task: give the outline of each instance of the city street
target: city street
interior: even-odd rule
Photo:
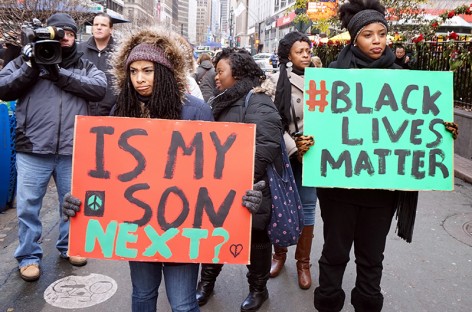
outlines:
[[[472,185],[456,178],[454,192],[421,192],[413,240],[410,245],[395,235],[395,219],[386,243],[382,289],[385,298],[383,311],[423,311],[433,312],[456,311],[470,311],[472,304],[471,290],[472,286]],[[43,234],[42,243],[44,254],[42,265],[42,276],[38,282],[29,283],[22,280],[18,273],[17,263],[13,256],[17,243],[17,223],[15,210],[11,209],[0,215],[0,242],[1,246],[0,261],[0,312],[113,311],[130,311],[131,301],[130,295],[131,287],[127,262],[90,259],[88,265],[78,268],[61,259],[54,245],[58,232],[57,200],[55,186],[51,182],[41,214],[43,222]],[[313,260],[312,273],[314,284],[309,290],[298,289],[294,256],[294,247],[291,247],[287,263],[280,276],[268,282],[270,297],[260,310],[261,312],[274,311],[315,311],[313,305],[313,291],[317,283],[318,267],[317,263],[323,242],[322,235],[322,222],[317,209],[315,238],[311,255]],[[245,266],[226,265],[217,281],[214,295],[200,311],[239,311],[240,305],[248,293]],[[355,311],[350,304],[350,291],[354,285],[355,267],[351,259],[345,274],[344,285],[346,300],[343,311]],[[170,311],[162,284],[157,311],[162,312]]]

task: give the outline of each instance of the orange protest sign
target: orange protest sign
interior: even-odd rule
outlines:
[[[309,1],[308,3],[307,14],[311,21],[325,20],[332,17],[336,16],[337,12],[337,8],[338,2],[337,0],[320,0],[316,1]]]
[[[76,217],[71,218],[69,248],[69,254],[104,259],[146,261],[249,264],[250,256],[250,238],[251,216],[248,210],[242,206],[242,197],[248,189],[252,188],[254,163],[255,125],[234,123],[106,117],[93,117],[77,116],[74,140],[72,194],[82,200],[81,210]]]

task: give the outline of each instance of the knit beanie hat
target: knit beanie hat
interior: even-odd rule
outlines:
[[[131,50],[126,61],[126,68],[128,68],[131,63],[135,61],[149,61],[160,64],[168,68],[173,71],[173,65],[165,55],[164,51],[160,48],[154,45],[146,43],[140,43]]]
[[[347,28],[349,32],[352,44],[355,42],[360,31],[367,25],[374,23],[380,23],[384,25],[387,31],[388,29],[388,25],[386,20],[385,15],[376,10],[368,9],[357,12],[351,19],[348,24]]]
[[[73,18],[68,14],[64,13],[54,13],[47,21],[47,26],[52,26],[59,27],[65,30],[72,31],[76,37],[78,29],[77,25]]]
[[[298,41],[304,41],[308,43],[311,47],[311,42],[307,35],[298,31],[293,31],[288,33],[279,41],[278,50],[277,54],[279,58],[279,62],[283,63],[287,63],[290,50],[293,44]]]

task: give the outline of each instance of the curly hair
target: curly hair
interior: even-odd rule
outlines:
[[[347,29],[347,27],[352,17],[357,13],[361,11],[369,9],[377,11],[380,13],[385,14],[385,7],[377,0],[350,0],[342,5],[341,5],[338,12],[342,27]]]
[[[182,106],[177,82],[174,75],[170,69],[158,63],[154,63],[154,68],[155,72],[154,76],[153,91],[151,96],[146,105],[147,112],[144,114],[140,99],[136,91],[132,85],[130,75],[130,70],[128,66],[126,73],[126,82],[118,97],[114,114],[114,116],[129,117],[134,117],[138,118],[145,117],[167,119],[171,119],[175,120],[181,118]]]
[[[245,78],[250,78],[253,82],[254,86],[258,86],[262,81],[266,79],[266,76],[264,72],[254,60],[253,58],[247,50],[239,48],[223,48],[222,51],[217,54],[214,59],[214,63],[215,69],[219,61],[224,59],[228,60],[231,68],[232,76],[237,80],[241,80]]]

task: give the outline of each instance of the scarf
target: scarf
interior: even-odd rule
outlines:
[[[397,191],[396,206],[396,210],[397,228],[396,226],[397,235],[409,243],[411,243],[416,215],[417,206],[418,198],[418,191]]]
[[[292,102],[291,93],[292,87],[288,75],[287,70],[286,63],[281,63],[280,68],[280,73],[278,78],[274,103],[277,108],[282,119],[282,121],[285,131],[288,131],[290,124],[292,120],[291,113],[291,100]],[[298,69],[292,66],[292,72],[300,76],[304,76],[304,69]]]
[[[78,53],[77,50],[77,44],[74,43],[71,47],[65,47],[61,48],[62,54],[62,60],[60,64],[60,67],[64,68],[68,68],[74,64],[80,59],[83,54],[82,52]]]
[[[221,113],[233,104],[243,97],[245,97],[249,91],[259,84],[257,83],[250,78],[246,77],[237,81],[232,87],[225,90],[210,100],[208,104],[212,107],[212,109],[215,120],[217,120]]]
[[[342,69],[355,68],[391,68],[395,61],[395,56],[392,50],[387,47],[384,52],[382,56],[378,59],[374,60],[367,56],[356,46],[349,44],[342,50],[337,59],[336,68]]]

